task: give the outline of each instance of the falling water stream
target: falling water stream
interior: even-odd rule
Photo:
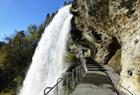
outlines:
[[[70,5],[68,6],[66,6],[60,9],[50,24],[46,28],[38,45],[35,51],[35,53],[33,57],[31,65],[28,71],[22,87],[19,93],[19,95],[43,95],[43,91],[45,87],[51,87],[55,85],[53,84],[56,84],[57,79],[65,72],[68,66],[67,64],[63,62],[63,59],[66,52],[66,46],[69,30],[70,32],[71,24],[71,20],[72,16],[69,11]]]

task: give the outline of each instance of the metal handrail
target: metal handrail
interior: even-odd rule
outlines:
[[[44,95],[46,95],[46,90],[48,89],[52,89],[52,87],[46,87],[44,90]]]
[[[56,83],[53,87],[46,87],[44,90],[44,95],[46,95],[52,91],[63,79],[64,78],[60,78],[57,80],[62,79]],[[46,92],[47,89],[50,89],[47,93]]]
[[[132,95],[136,95],[134,94],[130,91],[124,87],[120,84],[118,85],[120,86],[127,91]]]
[[[44,95],[48,95],[55,87],[57,87],[56,91],[57,89],[57,95],[58,95],[58,86],[61,81],[65,81],[66,79],[67,88],[68,90],[69,78],[69,71],[66,76],[64,77],[66,78],[60,78],[58,79],[56,84],[52,87],[46,87],[44,90]],[[82,67],[84,66],[80,65],[78,66],[74,69],[72,71],[70,74],[71,74],[72,78],[73,83],[74,82],[74,78],[73,77],[74,77],[74,73],[76,73],[76,77],[75,75],[76,79],[75,80],[77,84],[79,82],[83,76],[82,74],[83,74],[82,70],[83,72]],[[47,89],[51,89],[47,91],[47,94],[46,91]],[[69,90],[68,93],[66,94],[69,94]],[[75,71],[77,72],[72,72]],[[84,70],[85,70],[85,69],[84,68]]]

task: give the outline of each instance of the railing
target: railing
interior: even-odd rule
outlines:
[[[46,87],[44,90],[44,95],[69,95],[71,93],[72,89],[76,88],[75,87],[81,80],[85,75],[85,71],[86,72],[84,67],[82,66],[84,65],[81,65],[77,66],[74,70],[73,68],[72,72],[67,72],[64,78],[60,78],[58,79],[56,84],[52,87]]]
[[[125,90],[132,95],[136,95],[134,94],[130,91],[121,85],[118,85],[121,87]]]
[[[56,91],[57,89],[58,90],[58,85],[61,81],[63,81],[62,77],[61,79],[60,77],[57,81],[57,83],[52,87],[46,87],[44,90],[44,95],[48,95],[54,88],[55,90],[55,87],[57,87]],[[48,89],[48,92],[46,94],[46,90]],[[55,95],[58,95],[58,91],[57,92],[57,94]],[[55,92],[54,91],[54,93],[55,93]]]

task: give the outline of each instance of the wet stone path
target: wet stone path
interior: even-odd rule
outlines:
[[[81,80],[81,82],[77,85],[75,89],[71,95],[119,95],[116,92],[116,91],[107,73],[105,72],[106,70],[103,66],[96,64],[87,64],[86,67],[87,69],[85,77]]]

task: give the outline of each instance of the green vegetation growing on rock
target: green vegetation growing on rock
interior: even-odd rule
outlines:
[[[68,52],[66,56],[65,55],[65,59],[64,59],[66,63],[73,62],[81,61],[75,56],[75,55],[69,52]]]

